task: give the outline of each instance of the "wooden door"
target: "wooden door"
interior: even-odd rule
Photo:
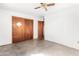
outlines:
[[[27,40],[33,39],[33,20],[23,18],[19,17],[17,17],[13,16],[12,19],[12,37],[13,43],[15,43]]]
[[[12,35],[13,43],[20,42],[20,41],[24,41],[24,29],[25,25],[24,20],[23,18],[15,17],[13,15],[12,20]]]
[[[44,39],[44,35],[43,31],[44,25],[44,21],[38,21],[38,39],[40,40]]]
[[[33,20],[29,19],[25,19],[25,39],[28,40],[33,39]]]

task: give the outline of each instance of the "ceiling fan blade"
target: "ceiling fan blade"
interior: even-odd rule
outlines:
[[[47,7],[44,7],[45,11],[49,10],[47,8]]]
[[[47,4],[47,6],[54,6],[56,4],[54,3],[49,3],[51,4]]]
[[[42,7],[37,7],[33,9],[38,9]]]

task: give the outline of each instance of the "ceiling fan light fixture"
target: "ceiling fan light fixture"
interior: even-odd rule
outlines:
[[[46,11],[47,11],[49,6],[54,6],[56,4],[54,3],[48,3],[50,4],[44,3],[39,3],[42,5],[40,7],[36,7],[35,9],[44,8],[45,10]]]

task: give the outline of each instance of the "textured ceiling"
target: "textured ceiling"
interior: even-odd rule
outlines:
[[[74,4],[62,3],[57,3],[53,6],[48,7],[48,11],[45,11],[45,10],[41,8],[36,10],[35,8],[34,10],[35,7],[40,6],[40,3],[0,3],[0,7],[3,8],[7,8],[7,9],[16,11],[25,13],[30,14],[37,15],[41,15],[52,14],[52,13],[57,11],[68,7],[72,5]]]

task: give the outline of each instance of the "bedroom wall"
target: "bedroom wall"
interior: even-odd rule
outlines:
[[[79,49],[79,4],[74,4],[74,6],[63,9],[61,9],[49,15],[46,15],[45,18],[46,18],[45,23],[45,29],[44,27],[45,35],[45,39],[50,41],[58,43],[66,46],[74,48]]]
[[[0,9],[0,47],[2,45],[11,44],[12,42],[12,16],[17,16],[21,17],[34,19],[34,37],[33,35],[34,39],[37,39],[38,35],[36,34],[38,34],[37,29],[38,26],[37,25],[38,18],[34,16],[27,14],[22,13],[10,10],[4,9]]]

